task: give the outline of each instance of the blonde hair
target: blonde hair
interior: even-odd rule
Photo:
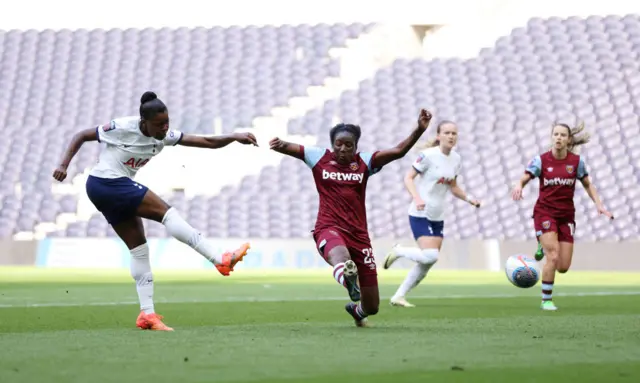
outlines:
[[[562,123],[555,123],[552,128],[552,132],[556,126],[561,126],[567,128],[569,132],[569,136],[570,142],[568,146],[568,151],[577,154],[580,152],[580,146],[585,144],[589,142],[591,137],[590,133],[584,131],[585,125],[583,121],[582,121],[572,128],[568,124]]]
[[[414,146],[419,150],[421,150],[433,147],[436,147],[440,145],[440,140],[436,137],[435,137],[428,139],[424,144]],[[447,124],[451,124],[455,125],[455,123],[449,120],[442,120],[437,126],[436,133],[440,135],[441,129],[442,127]]]

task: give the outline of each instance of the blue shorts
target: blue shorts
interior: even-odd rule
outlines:
[[[115,225],[136,216],[137,209],[140,205],[148,189],[147,187],[134,181],[127,177],[111,179],[95,177],[90,175],[87,180],[86,185],[86,191],[89,198],[94,205],[104,216],[111,225]]]
[[[433,237],[443,237],[444,221],[432,221],[424,217],[416,217],[409,215],[409,221],[410,225],[413,235],[416,240],[420,237],[424,236]]]

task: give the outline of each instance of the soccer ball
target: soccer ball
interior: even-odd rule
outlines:
[[[508,279],[514,286],[521,288],[529,288],[535,286],[540,278],[540,273],[538,268],[538,264],[535,260],[524,255],[513,255],[508,258],[505,265],[505,272]]]

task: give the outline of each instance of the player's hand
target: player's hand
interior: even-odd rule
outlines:
[[[478,208],[481,206],[481,202],[478,200],[471,200],[469,203],[475,207]]]
[[[414,199],[414,202],[418,211],[423,211],[426,205],[426,203],[419,197]]]
[[[598,214],[607,216],[609,219],[613,220],[614,218],[613,214],[605,209],[603,205],[602,204],[598,204],[600,205],[597,205]]]
[[[426,130],[432,118],[432,114],[428,111],[424,109],[421,109],[421,110],[418,121],[418,126],[422,131]]]
[[[53,174],[53,178],[60,182],[64,181],[65,178],[66,180],[67,174],[67,168],[64,166],[60,166],[55,170]]]
[[[517,201],[522,199],[523,197],[522,190],[523,192],[522,186],[518,184],[516,185],[515,185],[512,191],[512,197],[514,201]]]
[[[236,133],[234,137],[236,141],[240,143],[245,145],[250,144],[256,146],[258,146],[256,137],[251,133]]]
[[[276,137],[271,140],[270,139],[269,146],[270,144],[270,149],[273,150],[283,149],[286,143],[286,142]]]

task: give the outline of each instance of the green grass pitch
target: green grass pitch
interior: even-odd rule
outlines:
[[[371,328],[356,328],[344,309],[348,294],[333,281],[330,270],[280,272],[237,270],[229,279],[214,272],[156,272],[156,309],[176,331],[172,333],[141,331],[134,327],[138,309],[135,288],[126,270],[109,271],[0,268],[0,382],[316,382],[568,382],[640,382],[640,273],[600,273],[572,272],[558,277],[553,297],[560,309],[556,312],[542,312],[539,308],[540,285],[526,290],[510,286],[503,273],[445,271],[436,269],[408,299],[419,307],[408,309],[389,307],[388,299],[407,271],[380,271],[382,303],[379,315],[370,318]]]

